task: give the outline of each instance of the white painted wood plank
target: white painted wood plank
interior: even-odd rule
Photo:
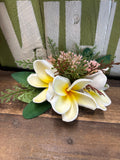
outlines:
[[[116,2],[112,2],[111,13],[110,14],[108,26],[105,39],[103,50],[103,54],[106,55],[107,54],[108,44],[109,46],[109,41],[112,29],[112,25],[113,25],[114,18],[116,7]]]
[[[80,30],[81,14],[81,1],[66,1],[66,7],[65,5],[66,9],[66,48],[70,50],[70,49],[74,49],[73,48],[75,44],[75,43],[79,45],[80,43]]]
[[[120,65],[115,65],[115,66],[111,68],[110,75],[117,76],[119,76],[120,78]],[[115,57],[114,61],[115,63],[120,62],[120,39],[119,39],[117,47],[115,54],[116,57]]]
[[[111,7],[111,0],[101,0],[100,3],[99,13],[98,18],[97,25],[96,34],[95,41],[96,51],[100,51],[101,55],[104,55],[103,49],[105,41],[106,32],[107,32],[108,23],[110,15]]]
[[[41,37],[37,23],[34,12],[31,1],[17,1],[17,5],[18,15],[20,26],[22,41],[22,49],[24,53],[27,57],[27,54],[29,57],[29,53],[32,52],[33,49],[38,48],[43,48],[43,46],[42,42]]]
[[[21,60],[25,57],[22,55],[22,51],[20,47],[19,43],[14,30],[10,19],[5,5],[4,2],[0,2],[0,26],[3,33],[10,49],[13,56],[16,61]]]
[[[48,37],[53,40],[56,44],[56,46],[58,46],[59,38],[59,17],[60,19],[59,15],[60,11],[59,10],[59,4],[60,6],[59,2],[55,1],[57,2],[44,2],[44,13],[45,25],[45,29],[46,43],[47,45],[47,37]]]

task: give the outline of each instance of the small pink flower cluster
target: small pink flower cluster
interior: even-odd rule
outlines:
[[[55,61],[55,60],[52,56],[51,54],[50,57],[49,55],[47,61],[53,64]]]
[[[56,57],[54,58],[51,54],[48,58],[48,62],[52,63],[53,65],[57,70],[59,74],[64,74],[65,71],[68,71],[70,75],[71,74],[75,73],[78,77],[79,73],[77,73],[76,70],[79,72],[78,70],[84,71],[82,72],[87,75],[92,74],[98,71],[98,67],[101,65],[94,60],[88,61],[84,59],[81,55],[77,55],[72,52],[70,52],[70,51],[66,53],[63,51],[61,51],[59,56],[56,59]]]
[[[62,51],[58,59],[58,61],[63,62],[68,62],[68,63],[71,67],[72,68],[76,68],[78,63],[79,65],[80,63],[81,58],[82,60],[82,56],[78,55],[78,56],[72,52],[70,52],[70,51],[66,53],[63,51]]]
[[[101,65],[97,62],[98,61],[92,60],[86,64],[88,64],[88,66],[86,70],[89,72],[94,73],[92,72],[97,72],[98,71],[98,67]]]
[[[61,63],[67,62],[67,65],[68,63],[71,67],[72,68],[76,69],[77,68],[77,64],[80,64],[80,60],[82,59],[82,56],[78,55],[78,56],[72,52],[70,52],[70,51],[66,53],[63,51],[61,51],[59,56],[57,60],[60,64]],[[55,60],[52,56],[51,54],[48,58],[48,61],[52,63],[53,65],[55,61]]]

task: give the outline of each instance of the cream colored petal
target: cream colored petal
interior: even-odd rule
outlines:
[[[101,69],[106,72],[107,71],[109,70],[109,67],[108,67],[104,69]]]
[[[52,69],[46,69],[45,71],[50,77],[54,78],[54,72],[53,74]]]
[[[67,89],[67,91],[74,90],[80,90],[84,88],[84,87],[92,82],[92,80],[84,79],[79,79],[75,81],[74,81],[71,86]]]
[[[72,91],[75,98],[77,102],[80,106],[94,110],[97,108],[97,105],[94,99],[90,96],[84,93],[79,92],[75,91]]]
[[[52,68],[53,67],[50,63],[45,60],[36,60],[35,62],[34,60],[33,67],[38,76],[43,82],[48,83],[52,81],[53,80],[53,76],[52,78],[51,76],[47,74],[45,70],[48,69],[48,70]]]
[[[46,95],[47,99],[48,102],[49,100],[49,103],[55,94],[54,90],[53,89],[52,82],[50,82],[49,85],[47,93],[47,97]]]
[[[74,103],[71,103],[71,106],[69,110],[64,114],[62,114],[62,120],[66,122],[71,122],[75,120],[78,116],[79,111],[78,104],[76,102],[72,102]]]
[[[36,97],[33,98],[33,102],[36,103],[41,103],[45,101],[46,100],[46,96],[48,89],[49,88],[45,89],[41,92],[40,91],[40,95],[39,93]]]
[[[103,90],[104,87],[107,81],[107,78],[104,73],[100,70],[96,73],[85,77],[92,80],[93,80],[91,84],[90,85],[99,90]]]
[[[71,102],[69,98],[67,97],[69,96],[61,96],[55,95],[51,101],[50,102],[54,111],[59,114],[62,114],[67,112],[70,108]]]
[[[110,99],[104,91],[100,91],[105,95],[99,95],[101,99],[104,103],[105,106],[109,106],[111,104],[111,100]]]
[[[54,79],[53,84],[53,88],[56,94],[61,95],[59,96],[63,96],[67,95],[67,88],[69,87],[70,83],[69,79],[61,76],[56,76]]]
[[[38,74],[33,74],[35,73],[31,74],[30,74],[27,79],[28,83],[32,86],[38,88],[44,88],[48,87],[48,84],[40,80],[38,76],[36,75]]]
[[[105,93],[106,92],[100,91],[105,95],[101,95],[96,92],[95,92],[91,90],[87,91],[89,90],[86,90],[95,100],[97,104],[97,108],[98,108],[105,111],[106,110],[108,109],[104,106],[107,106],[111,104],[111,100],[109,98]]]
[[[47,69],[45,70],[48,75],[53,78],[54,78],[54,76],[57,71],[54,67],[53,69]]]

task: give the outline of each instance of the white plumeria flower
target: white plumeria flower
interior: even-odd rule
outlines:
[[[85,78],[87,78],[93,80],[91,84],[91,86],[93,86],[95,88],[99,90],[103,90],[106,84],[107,80],[107,78],[105,74],[100,70],[99,71],[91,75],[86,76]]]
[[[27,79],[28,83],[32,86],[38,88],[46,88],[35,97],[33,98],[33,102],[36,103],[41,103],[45,101],[47,96],[49,100],[52,96],[54,94],[51,85],[52,87],[52,83],[54,76],[54,74],[51,69],[53,67],[48,61],[44,60],[37,60],[33,62],[33,67],[36,73],[30,74]],[[47,91],[50,90],[49,92]]]
[[[97,104],[97,108],[101,109],[101,110],[105,111],[108,109],[105,107],[111,104],[111,100],[110,99],[106,94],[104,91],[100,90],[101,94],[96,91],[94,91],[91,89],[84,89],[85,93],[89,93],[87,94],[89,95],[95,100]]]
[[[56,76],[53,81],[53,88],[55,92],[55,94],[53,98],[50,102],[54,111],[62,115],[62,120],[68,122],[70,122],[76,119],[78,115],[79,110],[78,105],[94,110],[95,110],[97,106],[93,98],[86,94],[78,91],[82,90],[86,85],[90,84],[92,80],[84,79],[79,79],[73,82],[71,86],[69,79],[61,76]]]
[[[109,85],[106,84],[107,80],[107,78],[104,73],[100,70],[96,73],[91,75],[86,76],[86,78],[93,80],[91,84],[90,85],[101,92],[101,94],[100,94],[96,91],[91,90],[93,89],[86,90],[88,89],[83,90],[86,92],[84,93],[87,93],[95,100],[97,104],[97,108],[98,108],[105,111],[106,110],[108,109],[105,107],[111,104],[111,100],[109,98],[105,93],[103,90],[105,90],[109,88]]]

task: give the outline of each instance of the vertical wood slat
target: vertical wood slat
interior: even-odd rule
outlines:
[[[14,30],[18,41],[20,46],[21,48],[22,46],[22,42],[20,29],[18,17],[17,10],[17,0],[3,0],[5,5],[10,19]]]
[[[21,32],[22,41],[22,45],[23,55],[24,53],[26,57],[30,57],[33,55],[29,55],[30,53],[33,54],[30,51],[36,48],[40,48],[41,46],[43,49],[43,45],[41,37],[37,23],[34,12],[33,7],[31,1],[17,1],[17,7],[19,20]]]
[[[111,33],[113,23],[116,9],[116,3],[112,2],[111,10],[109,19],[108,26],[107,30],[104,44],[103,52],[106,56],[107,52],[108,46],[109,45],[109,41]]]
[[[111,54],[113,57],[117,48],[117,46],[120,36],[120,1],[118,0],[117,0],[113,3],[116,3],[116,9],[114,17],[114,19],[111,32],[108,46],[107,53],[107,54]]]
[[[96,30],[97,22],[99,11],[100,0],[81,0],[82,2],[82,8],[81,23],[81,34],[80,34],[81,36],[80,45],[84,46],[89,45],[93,46],[94,45]]]
[[[59,2],[44,2],[44,14],[45,18],[44,16],[45,22],[45,30],[46,42],[47,44],[47,37],[51,38],[56,44],[58,47],[59,40],[58,42],[59,36],[59,9],[60,5]]]
[[[0,26],[6,40],[13,56],[15,60],[15,61],[20,60],[21,60],[21,48],[20,46],[17,38],[13,27],[7,11],[5,4],[2,2],[0,4],[0,17],[1,21]]]
[[[114,61],[115,63],[120,62],[120,37],[117,45],[117,49],[116,49]],[[117,66],[113,66],[111,69],[110,74],[114,76],[118,76],[116,75],[120,74],[120,65],[115,65]]]
[[[98,51],[99,52],[100,50],[101,56],[106,54],[103,52],[103,50],[105,42],[106,35],[108,28],[109,19],[111,11],[111,8],[112,4],[110,0],[101,0],[100,3],[98,18],[97,23],[96,33],[95,40],[96,51]]]
[[[80,44],[80,31],[81,15],[81,1],[66,1],[65,5],[66,9],[66,15],[65,13],[66,17],[66,48],[69,49],[69,50],[74,48],[74,44],[77,43],[75,44]]]
[[[5,39],[5,38],[0,28],[0,64],[3,68],[3,66],[13,67],[17,67],[14,61],[14,59],[8,45],[6,40]]]

